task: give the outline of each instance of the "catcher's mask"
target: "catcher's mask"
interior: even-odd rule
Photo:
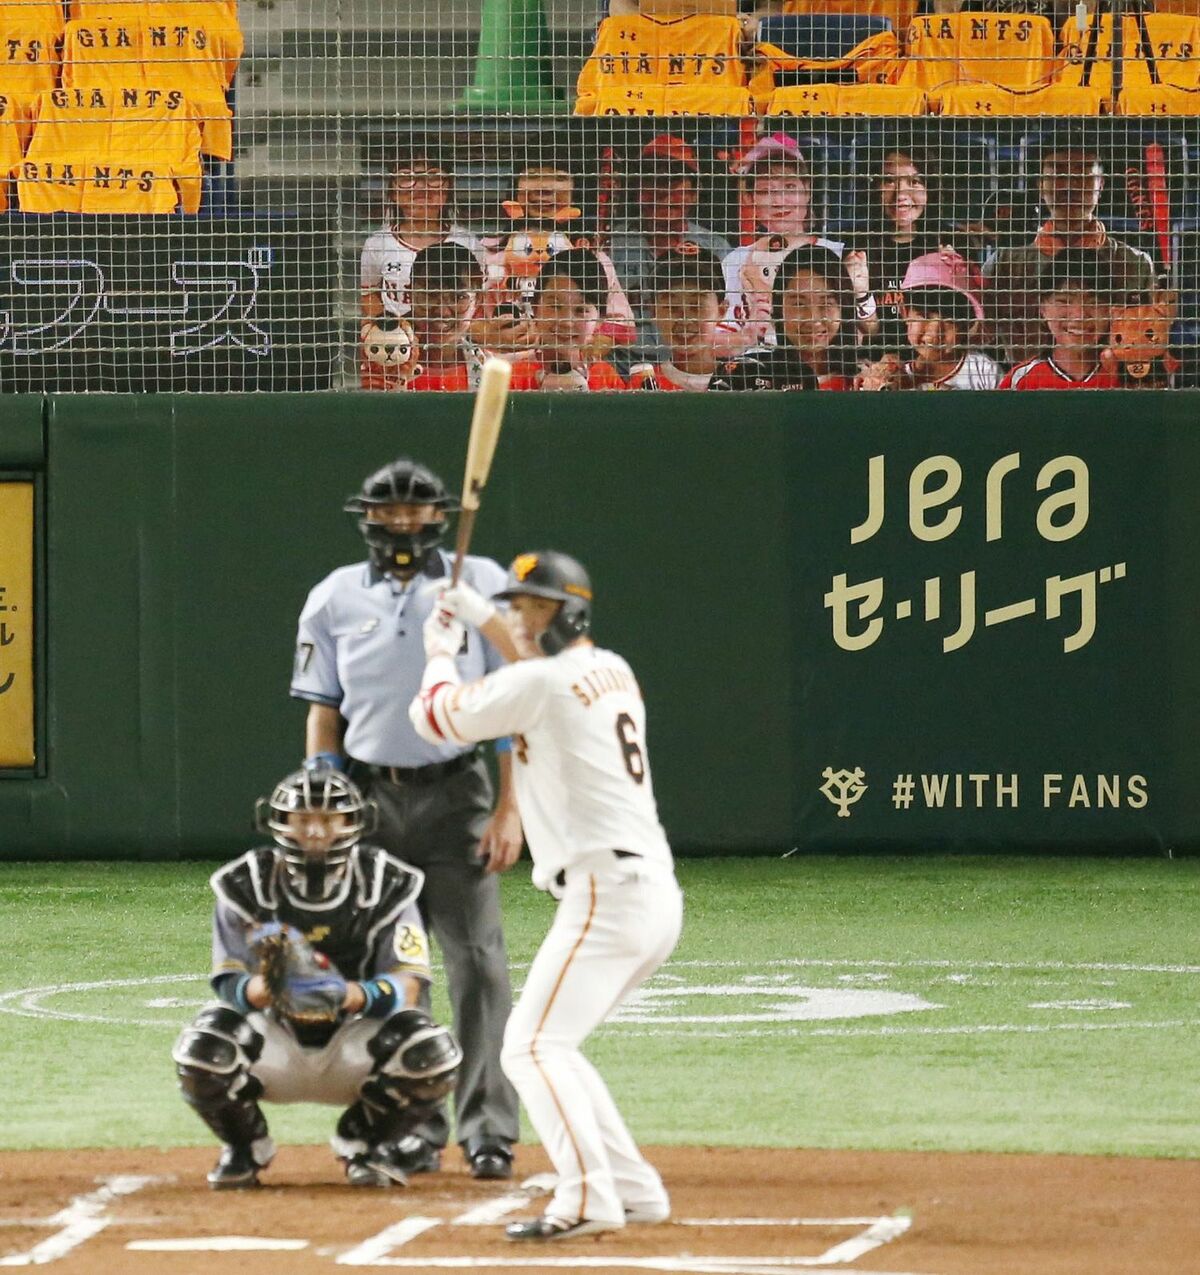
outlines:
[[[415,532],[397,532],[380,523],[369,521],[366,515],[371,508],[394,504],[431,505],[444,513],[458,511],[459,503],[448,492],[441,478],[426,466],[408,457],[401,457],[366,478],[359,493],[347,500],[343,510],[359,516],[357,525],[367,544],[371,563],[379,572],[409,575],[422,569],[430,555],[440,542],[446,529],[446,519],[425,523]]]
[[[537,639],[537,644],[546,656],[556,655],[572,642],[590,632],[591,622],[592,586],[587,572],[578,561],[561,552],[547,550],[520,554],[510,566],[505,589],[494,596],[507,600],[521,595],[559,601],[560,605],[549,625]]]
[[[374,827],[377,810],[374,802],[366,800],[357,786],[339,771],[326,764],[293,772],[277,784],[269,798],[261,798],[256,804],[256,828],[271,836],[282,852],[284,874],[289,887],[300,901],[315,903],[327,901],[334,895],[346,877],[351,852],[362,836]],[[342,815],[342,824],[325,845],[306,845],[307,838],[288,819],[293,814]]]

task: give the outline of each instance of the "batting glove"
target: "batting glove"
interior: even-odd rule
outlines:
[[[424,645],[427,661],[439,656],[446,656],[452,659],[461,651],[466,635],[466,628],[460,620],[442,616],[440,609],[435,609],[424,623],[423,630]]]
[[[447,620],[459,620],[476,628],[481,628],[497,614],[495,606],[470,585],[461,582],[442,593],[438,602],[439,613]]]

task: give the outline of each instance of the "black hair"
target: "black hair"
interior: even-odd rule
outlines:
[[[461,244],[446,242],[419,249],[414,256],[410,276],[410,290],[415,291],[477,290],[483,283],[483,272],[473,252]]]
[[[903,295],[906,311],[914,311],[924,317],[937,316],[952,321],[966,332],[977,320],[977,315],[969,297],[955,289],[941,286],[927,285],[906,290]]]
[[[572,248],[555,254],[542,266],[536,282],[532,301],[535,306],[551,279],[556,277],[568,279],[578,287],[586,302],[602,312],[605,307],[608,288],[607,277],[594,252],[587,248]]]
[[[916,226],[917,232],[938,226],[941,220],[941,181],[935,160],[915,146],[897,144],[884,147],[877,169],[872,172],[867,199],[867,222],[869,231],[879,234],[894,232],[895,225],[884,213],[879,187],[885,177],[884,166],[889,159],[898,158],[908,161],[915,167],[926,190],[926,206]]]
[[[698,248],[689,252],[669,251],[659,258],[652,271],[647,288],[649,294],[686,291],[715,293],[719,297],[724,295],[726,288],[721,263],[717,256],[708,250]]]
[[[1061,291],[1084,291],[1105,302],[1111,300],[1115,289],[1111,262],[1093,248],[1066,248],[1043,263],[1039,273],[1039,296],[1043,298]]]

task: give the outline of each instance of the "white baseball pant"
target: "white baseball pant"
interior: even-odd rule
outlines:
[[[367,1041],[381,1029],[383,1022],[377,1019],[353,1018],[343,1023],[324,1046],[319,1048],[303,1048],[287,1027],[259,1012],[252,1012],[247,1020],[265,1039],[259,1059],[251,1065],[250,1071],[264,1086],[263,1100],[274,1103],[312,1102],[337,1106],[350,1106],[358,1099],[360,1086],[370,1073],[374,1064],[367,1050]]]
[[[682,923],[682,896],[671,868],[605,854],[593,857],[585,868],[570,868],[556,917],[531,966],[526,983],[507,1026],[501,1059],[558,1174],[558,1185],[545,1213],[570,1221],[589,1219],[622,1226],[627,1208],[646,1218],[668,1216],[669,1200],[658,1173],[641,1155],[601,1077],[579,1050],[586,1037],[663,964],[677,943]]]

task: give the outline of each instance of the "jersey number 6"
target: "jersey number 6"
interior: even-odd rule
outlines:
[[[641,784],[645,781],[646,772],[644,756],[637,739],[637,727],[630,714],[623,712],[617,716],[615,726],[626,770],[635,783]]]

